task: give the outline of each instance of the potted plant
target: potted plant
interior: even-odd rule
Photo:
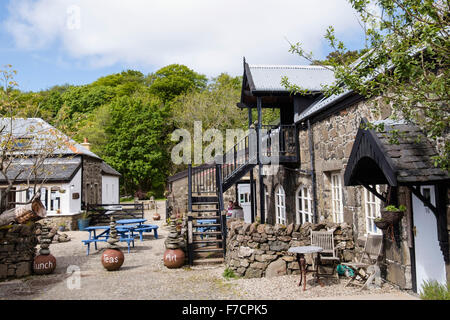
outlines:
[[[404,205],[400,205],[398,208],[393,205],[389,205],[387,206],[381,210],[381,216],[384,220],[390,224],[398,223],[397,222],[403,217],[405,210],[406,212],[406,208]]]
[[[384,230],[388,228],[390,224],[390,223],[383,218],[376,218],[374,221],[374,225],[375,223],[376,227],[382,230]]]
[[[61,232],[64,232],[66,228],[66,224],[65,223],[61,223],[60,225],[59,223],[59,228],[57,229]]]
[[[90,218],[90,213],[85,211],[83,211],[80,218],[79,218],[77,222],[78,222],[78,228],[80,231],[84,231],[85,228],[89,226]]]

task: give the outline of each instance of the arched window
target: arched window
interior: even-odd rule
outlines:
[[[306,186],[300,185],[296,193],[296,223],[298,224],[308,222],[313,222],[312,203],[312,199],[310,189]]]
[[[286,224],[286,213],[285,196],[285,192],[282,186],[280,185],[276,188],[275,195],[275,199],[276,219],[276,223],[281,224]]]

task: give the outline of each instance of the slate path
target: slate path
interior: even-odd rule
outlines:
[[[163,264],[164,241],[169,233],[164,221],[151,221],[154,210],[146,211],[147,223],[159,224],[159,239],[154,239],[153,234],[144,236],[144,242],[136,241],[134,249],[128,254],[124,245],[125,262],[119,271],[109,272],[104,269],[100,260],[102,251],[91,250],[91,254],[86,257],[86,248],[80,241],[87,238],[88,233],[77,231],[67,232],[71,238],[70,242],[53,244],[50,248],[57,261],[57,267],[54,274],[45,276],[33,276],[23,279],[0,282],[0,299],[32,299],[36,300],[69,299],[110,299],[114,300],[141,299],[178,299],[182,300],[193,299],[223,300],[232,299],[386,299],[418,299],[385,283],[382,289],[376,289],[360,293],[356,289],[344,288],[345,280],[338,284],[329,283],[323,287],[315,285],[309,276],[307,289],[304,293],[297,285],[298,275],[293,275],[269,278],[225,280],[222,276],[224,265],[206,266],[168,270]],[[77,283],[76,278],[66,272],[69,266],[80,269],[80,289],[76,289]],[[164,218],[163,202],[160,202],[158,211]],[[106,248],[105,244],[101,243],[98,248]]]

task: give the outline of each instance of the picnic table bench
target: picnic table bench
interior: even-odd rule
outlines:
[[[109,236],[110,230],[110,226],[91,226],[84,229],[84,230],[89,232],[89,239],[85,240],[82,240],[83,244],[87,245],[87,255],[89,255],[90,249],[90,243],[94,243],[95,248],[97,251],[97,242],[107,242]],[[119,241],[123,242],[127,242],[128,250],[128,254],[130,251],[130,244],[134,245],[134,240],[137,235],[133,235],[130,228],[122,226],[120,227],[115,227],[119,235]],[[97,235],[96,232],[98,230],[105,230]]]
[[[115,221],[117,224],[126,225],[130,224],[131,232],[133,235],[135,231],[139,233],[140,240],[142,243],[143,239],[143,233],[145,232],[149,232],[153,231],[154,233],[155,238],[158,239],[158,235],[157,230],[159,227],[156,225],[147,224],[143,224],[143,223],[148,220],[144,219],[124,219],[120,220]]]
[[[120,237],[120,242],[127,242],[128,248],[128,254],[130,251],[130,244],[134,245],[134,241],[137,236],[133,232],[138,232],[141,243],[143,240],[143,233],[153,231],[156,239],[158,239],[158,232],[157,234],[158,225],[144,224],[142,223],[148,220],[144,219],[123,219],[115,222],[119,225],[116,228]],[[110,226],[91,226],[84,229],[89,232],[89,239],[85,240],[82,240],[83,244],[87,245],[87,255],[89,255],[90,249],[90,244],[94,243],[95,248],[97,251],[97,242],[107,242],[110,232]],[[105,230],[97,235],[97,230]]]

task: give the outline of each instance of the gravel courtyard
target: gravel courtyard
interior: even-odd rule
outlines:
[[[167,269],[163,263],[164,244],[168,231],[164,221],[153,221],[152,217],[154,210],[145,213],[148,223],[158,224],[159,239],[155,239],[152,233],[145,236],[143,242],[135,241],[135,246],[128,254],[124,243],[125,262],[119,271],[109,272],[104,269],[101,263],[102,250],[96,251],[91,245],[91,254],[86,257],[86,247],[81,243],[81,239],[87,239],[88,233],[80,231],[65,232],[72,238],[70,242],[51,244],[50,250],[57,260],[57,268],[53,274],[45,276],[33,276],[23,279],[0,282],[0,300],[15,299],[51,300],[68,299],[100,299],[125,300],[132,299],[161,300],[173,299],[186,300],[202,300],[281,299],[285,300],[306,299],[381,299],[385,300],[396,299],[418,299],[417,297],[396,289],[385,282],[382,288],[359,292],[357,288],[343,288],[347,280],[342,279],[340,284],[329,282],[323,287],[313,284],[310,274],[307,283],[307,289],[304,293],[297,285],[299,275],[290,275],[273,278],[243,279],[227,280],[223,278],[224,265],[186,267],[179,269]],[[69,266],[77,266],[80,270],[80,289],[72,288],[74,276],[66,272]],[[158,212],[163,216],[165,203],[159,202]],[[106,243],[99,243],[99,249],[106,248]]]

